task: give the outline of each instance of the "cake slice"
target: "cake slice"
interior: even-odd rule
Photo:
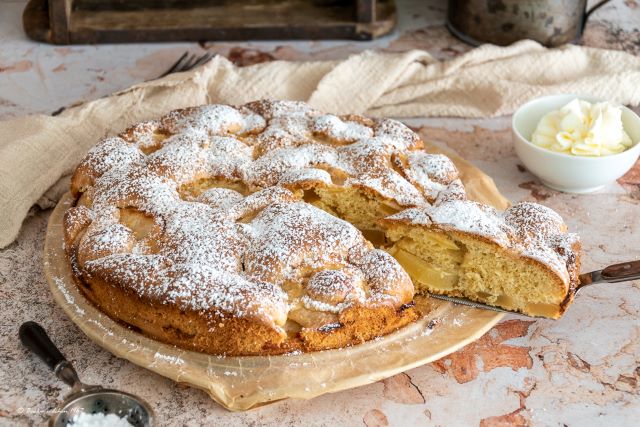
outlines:
[[[410,275],[418,293],[430,293],[461,297],[529,315],[551,318],[559,318],[572,299],[578,282],[580,242],[577,235],[569,233],[561,217],[551,209],[532,203],[520,203],[502,212],[483,204],[464,199],[444,199],[425,207],[409,209],[383,220],[389,244],[387,249],[400,263]]]

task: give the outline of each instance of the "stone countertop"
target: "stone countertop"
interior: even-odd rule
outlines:
[[[308,401],[288,400],[244,413],[231,413],[218,406],[204,392],[185,387],[109,354],[82,334],[51,299],[42,269],[43,236],[50,211],[34,210],[24,224],[18,240],[0,252],[0,310],[3,320],[0,326],[0,425],[42,425],[68,389],[18,343],[17,328],[24,320],[37,320],[46,328],[86,382],[129,391],[145,398],[155,409],[160,425],[364,425],[368,426],[403,425],[464,426],[539,425],[543,426],[636,425],[640,408],[640,282],[586,288],[560,321],[530,320],[510,315],[481,339],[439,361],[361,388],[325,395]],[[377,47],[388,50],[425,49],[441,60],[451,58],[471,48],[450,36],[443,24],[446,1],[399,1],[399,26],[393,34],[375,41],[191,43],[69,46],[40,45],[25,38],[20,22],[24,1],[0,0],[0,119],[38,112],[52,112],[59,107],[105,95],[161,74],[185,51],[221,53],[240,66],[281,58],[290,60],[343,58],[354,52]],[[413,119],[404,121],[429,140],[445,145],[470,160],[494,178],[499,189],[512,201],[534,200],[557,210],[583,239],[585,271],[625,260],[640,258],[640,163],[618,182],[596,193],[585,195],[564,194],[546,188],[519,163],[511,144],[509,116],[495,119]],[[615,0],[595,13],[585,30],[583,44],[640,53],[640,0]]]

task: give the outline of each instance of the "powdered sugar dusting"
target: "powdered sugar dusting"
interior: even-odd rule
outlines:
[[[127,168],[130,164],[144,161],[144,154],[135,146],[128,143],[123,139],[119,137],[113,137],[102,140],[99,144],[90,149],[83,161],[78,166],[77,171],[86,174],[88,180],[87,184],[92,185],[95,179],[101,176],[105,173],[113,169],[122,169]]]
[[[230,106],[224,105],[207,105],[199,107],[194,107],[186,110],[188,114],[184,114],[180,110],[169,113],[161,119],[161,122],[170,133],[178,133],[186,129],[189,130],[193,129],[205,131],[211,135],[223,135],[229,133],[236,133],[243,134],[255,132],[262,130],[265,125],[264,119],[257,115],[251,112],[242,112]]]
[[[450,227],[462,231],[486,237],[490,237],[502,246],[508,245],[509,241],[507,230],[497,211],[490,206],[467,200],[454,200],[448,202],[433,206],[426,209],[429,216],[432,221],[442,227]]]
[[[413,287],[406,273],[389,254],[374,249],[352,225],[297,199],[291,191],[315,186],[361,188],[401,207],[412,207],[393,218],[478,234],[551,266],[567,276],[563,263],[571,254],[570,238],[555,226],[557,218],[543,210],[497,212],[490,207],[467,200],[455,167],[445,156],[423,153],[420,138],[400,122],[323,114],[302,103],[281,101],[258,101],[238,108],[222,105],[210,105],[174,111],[157,120],[136,125],[117,137],[105,139],[90,151],[77,170],[73,190],[88,199],[87,207],[70,208],[68,215],[76,227],[87,227],[80,236],[78,264],[84,272],[126,288],[151,301],[211,315],[259,318],[277,328],[283,326],[292,310],[308,310],[327,314],[329,319],[352,306],[386,304],[398,307],[413,298]],[[537,235],[530,222],[516,220],[524,215],[549,224]]]
[[[62,278],[54,277],[55,282],[57,287],[63,295],[67,303],[71,305],[75,308],[76,313],[81,316],[85,316],[85,310],[80,307],[76,304],[75,300],[71,294],[67,291],[65,282]]]
[[[335,186],[358,185],[402,206],[420,206],[436,198],[457,175],[456,169],[446,157],[417,151],[423,145],[415,133],[401,123],[389,119],[375,120],[354,116],[323,115],[302,103],[282,101],[261,101],[238,108],[222,105],[209,105],[174,111],[156,121],[147,122],[131,127],[119,137],[105,139],[92,150],[78,170],[90,179],[87,186],[113,168],[126,168],[131,163],[139,163],[160,176],[171,179],[178,187],[198,180],[217,179],[242,182],[252,188],[263,188],[280,183],[289,187],[314,185]],[[344,179],[331,180],[333,171],[340,173]],[[408,158],[400,164],[395,157],[407,154]]]
[[[373,129],[355,122],[347,121],[343,121],[335,115],[323,115],[314,119],[311,124],[311,129],[315,132],[336,140],[340,142],[352,142],[364,138],[373,136]]]
[[[371,179],[363,175],[363,185],[371,184],[406,203],[422,200],[420,192],[400,175],[390,169],[389,156],[403,143],[391,141],[392,136],[373,137],[374,129],[357,123],[343,123],[339,117],[318,120],[318,129],[312,130],[312,122],[319,116],[308,108],[299,108],[299,114],[284,114],[297,104],[281,104],[271,109],[264,118],[250,107],[204,106],[171,113],[156,122],[128,130],[122,137],[103,141],[86,159],[80,172],[92,177],[94,184],[86,194],[90,202],[88,207],[71,208],[69,215],[80,209],[89,209],[89,224],[80,240],[78,265],[85,273],[133,291],[147,300],[214,315],[258,318],[277,326],[283,326],[290,311],[300,304],[308,310],[338,314],[354,304],[368,305],[384,303],[398,306],[412,299],[412,282],[395,261],[384,252],[374,249],[352,225],[297,199],[291,191],[273,185],[280,183],[319,182],[332,185],[331,170],[357,175],[361,166],[352,161],[369,153],[365,148],[341,152],[338,146],[313,140],[307,145],[299,145],[300,138],[323,132],[366,147],[367,137],[387,168]],[[279,128],[295,142],[254,158],[261,137]],[[229,188],[204,188],[195,192],[182,190],[212,180],[221,180],[222,184],[239,182],[254,192],[248,196]],[[333,288],[326,288],[325,271],[330,271],[336,281]],[[294,284],[302,287],[302,293],[291,296],[286,292]],[[142,138],[144,131],[153,132],[156,137]],[[383,184],[384,173],[390,174],[389,183]]]
[[[409,153],[406,157],[407,164],[403,169],[409,181],[421,188],[429,200],[434,200],[442,192],[446,190],[448,184],[457,178],[458,174],[456,168],[446,156],[442,155],[433,155],[422,152]]]

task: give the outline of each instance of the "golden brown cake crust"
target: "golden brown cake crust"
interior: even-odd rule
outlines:
[[[418,315],[412,305],[414,290],[408,275],[388,253],[373,248],[355,227],[301,200],[306,190],[327,189],[335,192],[349,189],[364,199],[398,208],[423,205],[450,187],[459,192],[461,188],[455,168],[446,157],[421,152],[422,141],[400,122],[351,115],[340,117],[320,113],[299,102],[261,101],[241,106],[210,105],[174,111],[161,118],[132,126],[117,137],[105,138],[89,152],[73,174],[71,189],[78,203],[65,214],[65,247],[86,297],[108,314],[164,342],[213,354],[244,355],[320,350],[356,344],[388,333],[414,320]]]
[[[390,227],[399,222],[420,224],[420,212],[457,203],[468,203],[457,169],[446,156],[424,153],[421,139],[404,125],[393,120],[323,114],[300,102],[258,101],[241,106],[209,105],[173,111],[158,119],[136,124],[117,136],[104,139],[92,148],[73,173],[71,191],[78,201],[64,214],[65,248],[82,292],[103,312],[153,338],[188,349],[222,355],[265,355],[336,348],[357,344],[391,332],[416,319],[419,314],[413,306],[414,287],[407,273],[388,253],[374,248],[352,224],[367,232],[380,233],[380,219],[401,211],[383,223]],[[542,261],[570,290],[576,279],[580,260],[559,265],[555,258]],[[477,239],[502,240],[502,233],[478,234]],[[566,248],[566,257],[576,253],[576,247]],[[447,222],[430,216],[430,224]],[[513,218],[526,218],[534,214],[524,213]]]

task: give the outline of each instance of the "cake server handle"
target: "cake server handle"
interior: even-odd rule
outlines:
[[[41,325],[33,321],[27,321],[20,326],[19,331],[19,338],[23,345],[34,353],[43,360],[60,380],[71,386],[74,391],[81,391],[85,386],[81,383],[75,370],[71,364],[62,354],[56,346],[51,340],[46,332]]]
[[[600,283],[616,283],[639,279],[640,279],[640,260],[637,260],[611,265],[603,269],[587,273],[581,274],[579,278],[580,283],[576,291],[576,292],[587,286]]]

